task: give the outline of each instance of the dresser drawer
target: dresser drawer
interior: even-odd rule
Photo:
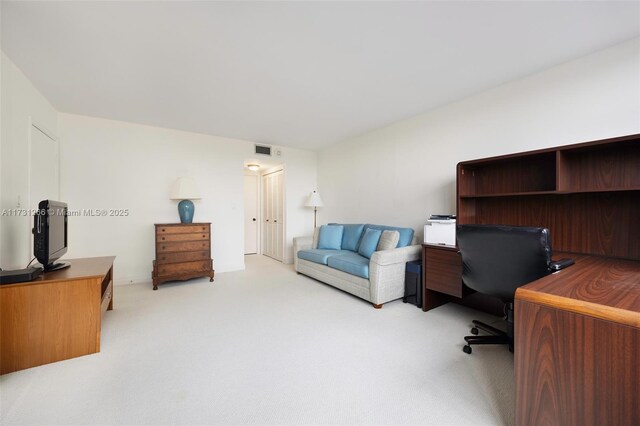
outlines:
[[[185,262],[181,263],[165,264],[157,264],[157,276],[164,276],[168,275],[186,273],[204,271],[210,271],[212,266],[211,260],[200,260],[202,261]]]
[[[157,243],[166,242],[189,241],[205,241],[209,240],[209,233],[182,233],[178,234],[174,234],[158,235],[156,238]]]
[[[158,255],[156,260],[158,264],[174,263],[181,262],[195,261],[200,260],[206,260],[210,259],[210,255],[209,250],[204,250],[202,251],[187,252],[173,253],[163,253]]]
[[[209,224],[205,225],[191,225],[169,226],[156,226],[156,235],[175,234],[194,233],[198,233],[209,232]]]
[[[425,288],[450,295],[460,298],[463,296],[463,287],[461,279],[461,270],[462,266],[461,259],[456,249],[452,249],[435,247],[427,247],[424,252],[425,254],[424,264],[425,270]]]
[[[190,251],[209,250],[209,241],[208,239],[205,241],[199,241],[177,242],[158,242],[156,245],[156,249],[157,253],[181,252]]]

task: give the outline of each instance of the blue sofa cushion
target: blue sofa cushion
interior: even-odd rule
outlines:
[[[355,252],[357,252],[360,240],[362,236],[364,228],[364,224],[344,224],[344,229],[341,248],[344,250],[349,250]]]
[[[352,252],[345,252],[328,258],[328,266],[341,271],[367,279],[369,278],[369,259]]]
[[[342,225],[322,225],[319,232],[318,249],[325,249],[340,250],[341,248],[343,234],[344,228]]]
[[[405,228],[389,226],[366,224],[364,230],[365,228],[365,233],[367,229],[374,229],[382,231],[385,230],[394,230],[398,231],[400,235],[398,243],[396,247],[402,247],[409,246],[413,240],[414,230],[410,228]]]
[[[327,265],[328,263],[328,259],[333,256],[351,252],[340,250],[314,249],[309,250],[302,250],[298,251],[297,255],[299,259],[307,260],[315,263]]]
[[[366,229],[360,243],[358,251],[359,254],[369,259],[374,252],[375,252],[383,230],[368,228],[370,229]]]

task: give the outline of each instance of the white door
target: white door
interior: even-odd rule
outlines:
[[[60,201],[65,201],[59,199],[59,157],[58,142],[49,135],[33,124],[30,130],[29,176],[29,209],[37,209],[40,201],[49,199]],[[33,218],[29,222],[29,245],[30,253],[33,253],[33,238],[31,235],[31,229],[33,226]]]
[[[258,175],[244,175],[244,207],[245,235],[245,254],[257,254],[258,238]]]
[[[263,233],[262,253],[265,255],[282,262],[284,255],[284,184],[283,171],[281,170],[275,172],[263,175]]]
[[[270,225],[270,210],[271,198],[270,183],[271,183],[269,174],[262,177],[262,198],[263,202],[262,227],[262,253],[267,256],[271,256],[270,235],[271,228]]]

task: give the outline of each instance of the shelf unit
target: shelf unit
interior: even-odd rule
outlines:
[[[518,226],[537,226],[550,228],[554,250],[640,260],[640,167],[640,135],[628,136],[459,163],[457,167],[457,224],[500,224]]]

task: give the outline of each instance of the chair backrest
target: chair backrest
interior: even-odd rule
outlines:
[[[481,293],[500,298],[503,302],[510,302],[514,300],[515,292],[518,287],[545,276],[551,272],[549,268],[552,254],[549,230],[544,228],[503,226],[499,225],[457,225],[457,242],[463,265],[462,278],[465,285]]]

